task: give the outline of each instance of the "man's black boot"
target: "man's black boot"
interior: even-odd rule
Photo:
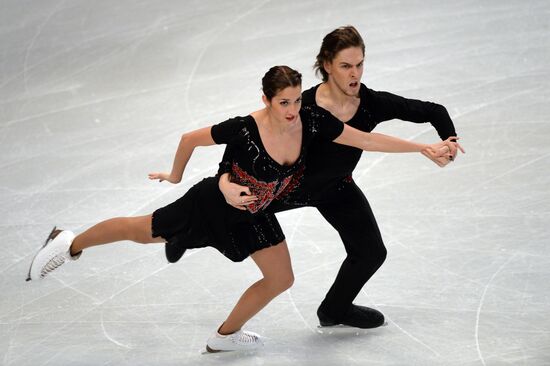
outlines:
[[[317,313],[321,326],[329,326],[342,325],[366,329],[369,328],[375,328],[384,324],[384,315],[379,311],[368,307],[351,304],[351,306],[345,315],[341,320],[336,320],[325,314],[321,306],[317,309]]]

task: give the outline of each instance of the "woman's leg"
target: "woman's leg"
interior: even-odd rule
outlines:
[[[141,243],[163,242],[163,238],[152,238],[151,215],[137,217],[127,218],[116,218],[104,221],[92,227],[76,237],[71,231],[54,229],[43,246],[35,256],[32,261],[29,269],[27,281],[45,278],[50,273],[66,262],[78,259],[82,250],[94,246],[122,240],[130,240]]]
[[[292,286],[294,279],[289,252],[286,241],[283,241],[277,245],[258,251],[251,255],[252,259],[256,262],[264,277],[248,288],[241,297],[226,320],[222,325],[218,331],[221,334],[229,334],[238,331],[243,325],[263,308],[274,298]]]
[[[75,237],[70,249],[71,256],[82,251],[82,250],[90,247],[124,240],[128,240],[140,243],[161,243],[166,241],[162,237],[152,238],[152,215],[150,215],[135,217],[122,217],[109,219],[101,222],[93,226]]]

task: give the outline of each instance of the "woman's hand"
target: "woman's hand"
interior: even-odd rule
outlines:
[[[235,183],[232,183],[229,179],[229,174],[225,173],[220,177],[218,185],[227,203],[235,208],[242,210],[246,210],[246,206],[251,203],[257,200],[257,197],[251,194],[249,187],[239,185]]]
[[[449,152],[448,148],[444,147],[442,150],[443,155],[438,157],[439,154],[436,151],[429,148],[422,150],[422,154],[432,161],[440,167],[444,167],[452,161],[450,156],[448,152]]]
[[[167,181],[174,184],[179,183],[179,180],[172,178],[171,174],[163,172],[158,172],[154,173],[149,173],[148,176],[150,180],[159,180],[159,182],[166,181]]]
[[[460,138],[452,136],[445,140],[438,143],[429,145],[420,152],[425,156],[441,167],[445,166],[452,161],[454,161],[457,155],[459,149],[463,154],[465,151],[462,147],[457,141]]]

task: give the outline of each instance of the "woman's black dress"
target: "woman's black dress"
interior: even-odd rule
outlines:
[[[295,189],[303,170],[305,158],[309,147],[316,139],[331,141],[340,135],[343,129],[343,124],[317,107],[304,107],[300,112],[302,127],[302,141],[300,155],[293,165],[281,165],[271,158],[262,143],[256,122],[252,116],[235,117],[212,127],[211,134],[216,144],[227,144],[224,160],[220,165],[220,173],[229,172],[233,182],[249,187],[258,200],[250,204],[245,212],[228,205],[218,187],[218,177],[209,177],[196,184],[178,200],[153,212],[152,236],[167,239],[166,252],[169,262],[176,262],[186,249],[211,246],[217,249],[229,259],[237,262],[243,260],[256,251],[278,244],[285,239],[283,232],[274,214],[265,210],[270,203],[283,198]]]

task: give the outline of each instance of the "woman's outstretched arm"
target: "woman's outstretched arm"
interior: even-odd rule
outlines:
[[[171,183],[178,183],[181,181],[184,170],[196,146],[208,146],[216,144],[211,135],[211,127],[206,127],[183,134],[180,140],[175,156],[171,172],[170,173],[160,172],[150,173],[148,178],[153,180],[157,179],[161,182],[165,180]]]

